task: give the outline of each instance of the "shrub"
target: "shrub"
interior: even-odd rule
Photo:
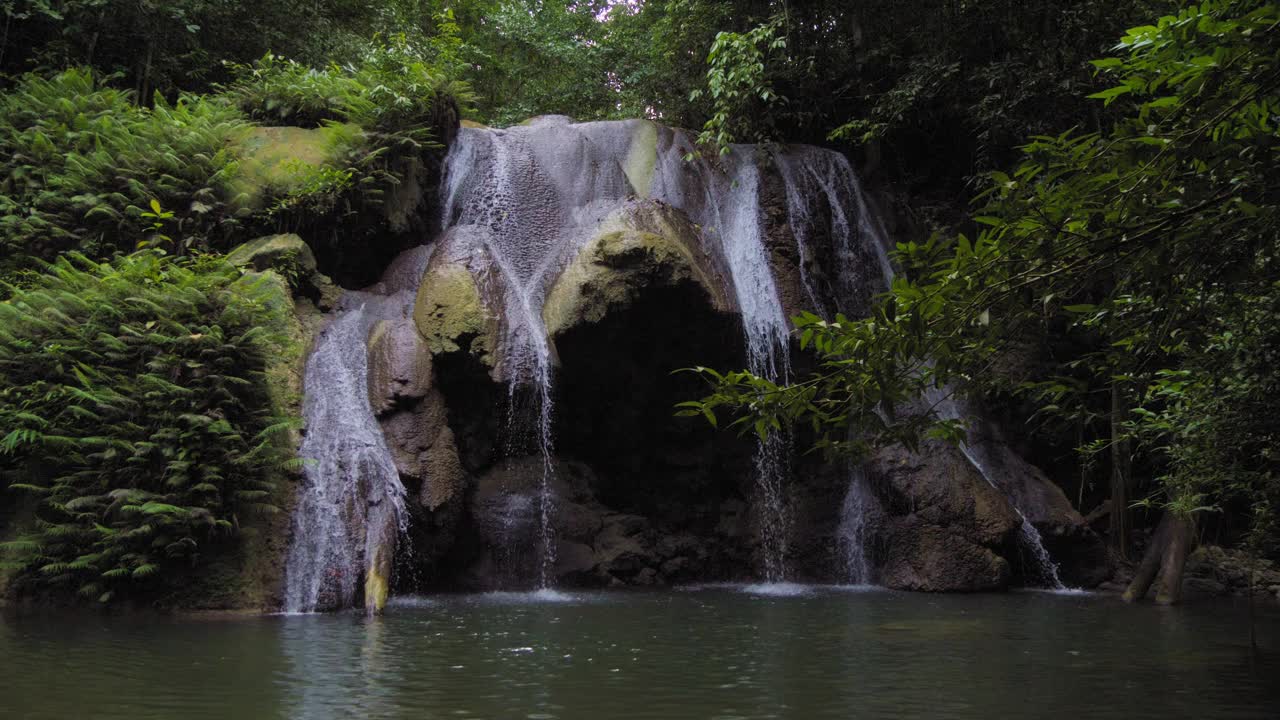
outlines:
[[[183,97],[172,105],[157,97],[153,108],[136,107],[129,93],[103,86],[89,69],[71,69],[49,78],[27,74],[11,92],[0,95],[0,256],[0,271],[11,270],[27,255],[48,260],[71,248],[100,259],[122,250],[133,250],[137,239],[153,229],[152,218],[143,217],[154,199],[174,215],[165,230],[176,253],[213,244],[232,229],[237,221],[228,205],[228,183],[237,168],[228,146],[246,125],[240,112],[224,103],[196,97]]]
[[[0,304],[0,471],[17,491],[27,491],[39,499],[34,526],[25,534],[4,544],[15,590],[68,592],[105,602],[125,592],[153,589],[182,568],[200,563],[236,532],[244,513],[272,512],[273,468],[296,461],[272,437],[293,422],[275,417],[264,373],[271,358],[285,349],[283,286],[262,277],[252,281],[221,260],[208,257],[173,259],[153,250],[99,264],[73,252],[27,278],[26,287],[3,286],[10,297]]]

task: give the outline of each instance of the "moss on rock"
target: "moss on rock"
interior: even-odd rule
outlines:
[[[648,199],[657,162],[658,129],[656,124],[650,121],[636,121],[639,125],[633,134],[624,165],[624,171],[633,188],[640,197]]]
[[[720,283],[716,282],[708,260],[698,250],[696,229],[656,203],[647,202],[625,208],[606,219],[595,236],[581,250],[576,258],[561,274],[549,292],[543,310],[543,318],[548,335],[553,337],[574,326],[601,321],[610,310],[630,304],[648,286],[668,286],[687,281],[695,282],[705,290],[711,303],[718,310],[729,312],[731,307]]]
[[[247,242],[233,249],[227,256],[227,261],[241,268],[247,267],[258,271],[275,270],[287,279],[291,277],[304,277],[317,270],[317,263],[313,253],[300,236],[291,233],[265,236]]]
[[[307,172],[334,163],[336,137],[349,137],[360,133],[358,126],[348,124],[332,129],[327,127],[313,128],[289,127],[254,127],[247,130],[235,145],[240,159],[237,176],[232,185],[242,207],[259,208],[272,191],[286,191],[292,188],[306,176]]]
[[[440,264],[429,268],[419,289],[414,306],[413,318],[432,355],[462,350],[470,353],[487,364],[494,365],[493,355],[497,339],[496,319],[487,311],[474,277],[468,268],[460,264]]]

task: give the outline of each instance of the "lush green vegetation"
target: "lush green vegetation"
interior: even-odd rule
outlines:
[[[230,203],[229,184],[236,168],[230,145],[246,125],[240,113],[225,104],[198,97],[184,97],[171,105],[161,99],[151,108],[137,107],[129,93],[102,84],[88,69],[71,69],[48,78],[26,75],[13,90],[0,96],[0,271],[20,266],[28,256],[50,259],[70,249],[105,258],[117,251],[128,251],[153,234],[155,218],[147,217],[153,199],[173,214],[165,218],[164,230],[172,250],[183,252],[227,237],[237,220]]]
[[[262,302],[226,300],[233,278],[213,256],[265,232],[300,230],[325,268],[360,284],[423,225],[414,209],[460,116],[501,127],[547,112],[587,119],[647,116],[694,131],[708,155],[740,141],[817,142],[850,152],[905,219],[898,281],[869,319],[799,317],[796,335],[822,362],[817,374],[781,388],[741,372],[711,373],[715,393],[686,409],[702,415],[737,409],[742,425],[762,431],[803,422],[829,451],[852,452],[932,434],[957,438],[957,426],[901,409],[922,393],[949,386],[973,393],[1010,419],[1028,419],[1043,450],[1078,456],[1079,498],[1161,507],[1277,553],[1276,424],[1265,403],[1275,395],[1277,252],[1277,4],[1260,0],[913,1],[647,0],[415,0],[228,3],[13,0],[0,4],[0,277],[8,280],[0,327],[10,365],[55,366],[72,352],[94,387],[129,398],[161,356],[184,368],[203,341],[179,352],[156,336],[122,354],[79,334],[79,344],[39,342],[36,332],[73,333],[72,321],[119,339],[125,327],[188,328],[231,312],[226,338],[272,322]],[[115,489],[158,494],[147,501],[186,510],[160,513],[167,538],[217,535],[270,462],[191,484],[218,487],[217,506],[151,479],[134,486],[99,454],[129,455],[163,429],[128,419],[131,406],[43,405],[37,377],[9,374],[1,410],[7,480],[45,492],[36,539],[21,545],[20,575],[39,588],[56,579],[108,593],[102,573],[187,562],[190,546],[96,557],[85,522],[132,531],[153,514],[101,503]],[[236,443],[252,444],[274,409],[253,380],[264,339],[226,344],[227,377],[245,378]],[[180,418],[208,415],[200,397],[161,393],[166,427],[206,434]],[[34,434],[108,445],[60,458]],[[1131,513],[1113,512],[1112,541],[1124,553]],[[89,424],[61,427],[82,413],[112,414],[95,435]],[[171,306],[153,294],[173,291],[212,298]],[[101,294],[103,308],[90,315],[75,294]],[[108,485],[89,491],[86,478],[97,475]]]
[[[392,251],[418,198],[397,196],[400,186],[418,182],[471,98],[467,89],[404,37],[366,37],[346,50],[349,62],[312,66],[266,54],[248,64],[236,64],[237,55],[166,57],[128,89],[108,55],[77,55],[70,38],[12,62],[24,66],[51,62],[56,51],[96,66],[31,72],[11,78],[0,98],[0,349],[0,483],[8,504],[28,495],[31,514],[4,513],[15,525],[3,529],[5,572],[13,591],[100,600],[157,598],[188,573],[236,550],[243,526],[281,502],[277,481],[293,452],[274,437],[296,410],[285,378],[263,379],[268,367],[297,357],[285,318],[293,306],[283,282],[245,279],[219,256],[257,235],[281,229],[330,229],[307,233],[317,251],[334,263],[333,227],[358,255],[378,257],[375,242]],[[19,18],[7,3],[5,21],[28,30],[61,21],[64,35],[96,21],[84,8],[110,13],[115,3],[73,3]]]
[[[264,275],[250,280],[219,259],[173,260],[155,251],[146,251],[109,263],[95,263],[78,254],[67,255],[18,286],[7,286],[8,299],[0,307],[0,469],[16,478],[9,490],[34,494],[41,502],[28,530],[5,543],[16,589],[66,591],[103,602],[159,584],[216,551],[251,513],[275,512],[272,477],[292,455],[274,435],[291,424],[286,418],[273,418],[266,373],[271,358],[285,350],[288,301],[281,284]]]
[[[904,400],[945,385],[1020,400],[1050,434],[1088,439],[1079,450],[1092,459],[1111,451],[1113,503],[1124,509],[1134,500],[1165,507],[1174,516],[1211,522],[1225,515],[1248,518],[1255,544],[1275,550],[1275,509],[1280,490],[1274,449],[1280,428],[1264,406],[1276,390],[1275,354],[1278,231],[1277,110],[1280,106],[1280,6],[1258,0],[1217,0],[1189,6],[1125,34],[1114,55],[1092,62],[1101,79],[1092,100],[1115,111],[1103,129],[1074,128],[1030,139],[1013,171],[991,173],[973,220],[981,231],[899,245],[904,271],[872,318],[828,322],[811,315],[797,320],[802,343],[815,347],[824,365],[811,379],[781,388],[747,373],[709,374],[718,391],[687,411],[712,413],[725,406],[749,411],[741,420],[765,432],[786,422],[807,421],[830,447],[841,450],[850,425],[861,431],[859,445],[918,439],[922,433],[955,431],[927,416],[892,413]],[[1123,550],[1127,526],[1116,508],[1113,540]]]

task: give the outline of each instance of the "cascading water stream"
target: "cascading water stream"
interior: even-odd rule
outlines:
[[[876,500],[868,487],[865,472],[858,463],[850,463],[850,482],[842,505],[840,523],[837,530],[837,542],[843,564],[844,580],[852,585],[866,585],[872,583],[873,573],[866,549],[867,537],[869,533],[869,520],[876,505]]]
[[[528,126],[498,131],[462,129],[446,161],[443,216],[446,229],[466,229],[476,276],[494,275],[486,294],[502,307],[501,369],[508,386],[507,456],[528,451],[530,438],[543,462],[538,487],[538,587],[550,588],[556,560],[554,474],[552,358],[542,313],[547,293],[558,272],[572,258],[585,231],[600,215],[591,208],[621,201],[629,187],[619,163],[599,161],[608,157],[586,133],[572,131],[564,121],[552,118]]]
[[[975,433],[969,429],[965,442],[959,446],[963,455],[985,481],[1008,499],[1010,505],[1019,518],[1019,543],[1031,556],[1039,581],[1051,589],[1065,589],[1060,577],[1057,564],[1053,562],[1044,546],[1040,534],[1011,495],[1003,491],[993,479],[984,444],[976,441]],[[936,395],[926,398],[933,406],[939,417],[946,420],[961,420],[967,415],[962,406],[948,391],[940,390],[936,393],[947,393],[940,397]]]
[[[776,382],[786,382],[790,372],[789,347],[790,328],[778,292],[764,242],[763,215],[760,202],[760,173],[755,146],[733,145],[729,154],[721,158],[722,172],[700,159],[691,164],[702,193],[701,202],[690,202],[690,192],[680,181],[689,177],[688,167],[677,166],[690,154],[697,155],[684,137],[679,135],[659,161],[654,197],[684,209],[708,231],[728,269],[744,328],[750,372]],[[765,578],[768,583],[785,583],[789,523],[784,484],[789,473],[790,437],[784,432],[775,432],[758,441],[755,460]]]
[[[852,298],[869,298],[863,289],[882,291],[891,285],[894,273],[889,257],[887,236],[875,213],[871,211],[856,175],[848,161],[842,154],[816,148],[800,148],[787,153],[775,152],[773,157],[786,186],[789,220],[801,257],[801,276],[806,292],[818,308],[829,308],[832,303],[823,302],[824,294],[807,270],[805,261],[812,249],[816,219],[825,210],[829,218],[828,231],[839,270],[833,289],[835,309],[851,316],[864,316],[870,307],[848,307]],[[866,523],[865,514],[874,500],[865,488],[865,478],[860,467],[851,472],[838,535],[849,578],[866,578],[864,538]],[[1019,542],[1031,556],[1041,580],[1051,588],[1062,588],[1056,566],[1050,558],[1037,531],[1011,497],[1011,505],[1020,518]],[[960,447],[965,457],[990,485],[999,490],[982,457],[982,446],[971,439]],[[961,419],[964,414],[955,400],[949,396],[936,399],[936,408],[943,419]],[[817,199],[825,199],[825,209],[814,206]],[[867,263],[865,253],[869,250],[875,263]],[[857,212],[856,222],[850,222],[850,210]],[[878,276],[868,273],[868,267],[879,269]]]
[[[307,431],[300,454],[308,460],[294,518],[293,538],[286,568],[285,611],[293,613],[352,606],[360,579],[389,568],[388,544],[392,546],[404,525],[404,488],[368,399],[366,341],[374,314],[367,311],[370,300],[349,296],[353,309],[341,311],[321,337],[307,364],[305,375]]]
[[[526,126],[501,130],[462,129],[446,162],[444,224],[471,256],[473,274],[488,281],[488,302],[502,308],[501,372],[505,376],[513,408],[521,397],[529,398],[533,412],[513,415],[509,435],[518,435],[531,417],[537,417],[535,435],[544,461],[539,521],[542,547],[541,582],[546,587],[554,560],[552,473],[553,467],[551,350],[541,314],[549,287],[608,212],[618,209],[628,197],[643,196],[681,209],[704,230],[705,249],[723,265],[731,293],[740,308],[751,370],[763,376],[782,381],[789,373],[788,328],[763,241],[759,171],[755,147],[735,146],[716,168],[704,160],[688,163],[683,158],[694,149],[685,134],[641,121],[571,124],[564,118],[542,118]],[[783,492],[789,453],[787,438],[776,435],[758,446],[757,479],[761,495],[766,578],[776,582],[784,579],[787,525]]]
[[[887,288],[893,273],[889,260],[885,230],[869,207],[854,170],[843,154],[814,147],[800,147],[771,153],[784,185],[788,209],[788,222],[797,245],[800,276],[805,291],[817,312],[831,319],[837,311],[856,318],[870,312],[870,296]],[[866,547],[869,531],[869,519],[879,506],[869,487],[863,467],[856,463],[849,464],[849,483],[841,509],[837,540],[846,582],[857,585],[872,583],[873,575]],[[828,240],[837,273],[827,288],[821,286],[808,268],[818,250],[815,244],[820,238]]]
[[[369,402],[367,340],[374,322],[385,319],[404,319],[409,313],[414,294],[412,287],[400,287],[394,279],[384,282],[386,293],[348,292],[328,327],[321,334],[306,364],[304,379],[306,432],[300,453],[306,462],[293,521],[292,540],[286,564],[284,611],[296,613],[352,606],[363,578],[366,609],[377,612],[386,598],[393,556],[398,540],[406,529],[405,492],[389,448]],[[431,251],[423,247],[405,253],[403,279],[420,277]]]

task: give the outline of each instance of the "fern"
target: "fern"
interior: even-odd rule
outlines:
[[[213,556],[235,526],[235,514],[274,511],[272,478],[290,454],[275,438],[297,421],[280,418],[272,406],[264,368],[281,349],[285,308],[276,285],[240,282],[240,272],[214,257],[180,259],[147,250],[104,264],[72,251],[28,278],[22,287],[9,286],[0,310],[0,427],[11,429],[0,439],[0,471],[14,477],[13,489],[35,494],[40,500],[32,532],[0,546],[6,562],[17,568],[15,587],[31,591],[64,592],[104,602],[164,586],[178,571]],[[37,476],[24,471],[32,466],[45,470]]]

